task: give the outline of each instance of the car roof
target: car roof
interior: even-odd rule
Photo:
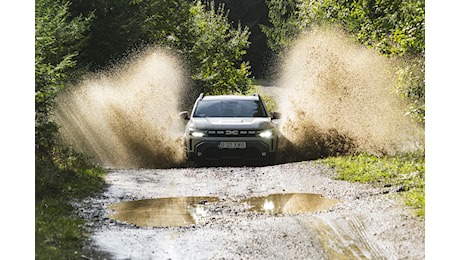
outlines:
[[[204,96],[202,100],[257,100],[260,99],[256,96],[251,96],[233,95],[216,95],[212,96]]]

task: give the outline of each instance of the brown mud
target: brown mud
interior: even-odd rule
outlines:
[[[58,97],[55,112],[55,119],[61,127],[60,132],[63,142],[94,157],[96,163],[104,167],[119,168],[163,168],[175,166],[182,164],[184,159],[183,145],[181,138],[183,126],[177,115],[179,110],[180,100],[186,88],[186,77],[179,59],[167,51],[160,49],[149,49],[134,56],[122,64],[109,70],[91,75],[77,85],[72,87]]]
[[[284,116],[281,127],[284,138],[282,144],[282,153],[286,161],[294,160],[315,159],[322,157],[363,152],[378,154],[391,154],[419,149],[424,145],[424,131],[405,114],[404,104],[393,88],[395,77],[394,66],[396,62],[360,45],[352,40],[340,30],[332,28],[315,28],[299,38],[288,53],[282,69],[282,75],[276,85],[283,89],[284,94],[280,99],[280,108]]]

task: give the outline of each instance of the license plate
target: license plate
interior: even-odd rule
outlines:
[[[219,142],[218,147],[221,149],[245,149],[246,147],[246,142]]]

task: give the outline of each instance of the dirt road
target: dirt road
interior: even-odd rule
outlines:
[[[111,170],[106,179],[109,186],[103,195],[98,198],[92,198],[79,205],[82,215],[92,220],[94,224],[88,228],[92,235],[84,257],[94,259],[295,259],[424,259],[424,222],[417,218],[398,201],[392,190],[375,189],[368,185],[332,180],[332,170],[315,162],[301,162],[263,167],[227,167],[132,170]],[[143,209],[142,213],[131,211],[142,206],[131,207],[118,203],[138,201],[144,204],[153,202],[161,204],[161,213],[172,220],[171,212],[177,212],[177,208],[184,207],[186,212],[180,215],[189,222],[185,224],[164,223],[162,227],[140,223],[151,211]],[[304,198],[305,194],[330,203],[324,209],[313,203],[313,209],[305,210],[305,205],[299,210],[304,213],[274,210],[280,202],[283,209],[294,208],[293,202]],[[257,201],[263,201],[263,210],[255,210]],[[126,218],[116,212],[129,209]],[[187,206],[177,206],[180,202]],[[269,201],[274,195],[277,199]],[[164,200],[150,200],[160,198]],[[136,214],[139,218],[133,219]]]

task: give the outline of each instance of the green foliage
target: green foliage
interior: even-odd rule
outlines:
[[[272,26],[261,25],[262,31],[266,34],[268,46],[277,53],[282,53],[283,50],[290,45],[296,36],[300,31],[297,25],[296,11],[298,12],[296,0],[266,0],[266,4],[268,5],[269,9],[269,20]]]
[[[85,220],[75,214],[75,210],[70,201],[88,196],[96,192],[100,191],[105,184],[102,178],[104,174],[103,170],[90,164],[87,157],[70,149],[57,150],[55,148],[50,160],[44,160],[36,157],[35,168],[35,251],[36,259],[80,259],[79,253],[87,236],[84,230]]]
[[[190,18],[186,25],[189,30],[187,39],[183,40],[181,50],[191,60],[192,74],[192,78],[196,80],[201,92],[209,94],[221,94],[244,93],[248,90],[250,83],[250,67],[248,62],[243,62],[242,58],[250,44],[248,40],[249,35],[249,31],[247,27],[243,28],[239,25],[236,29],[231,27],[227,17],[227,13],[221,4],[217,9],[212,2],[206,6],[199,1],[190,9]]]
[[[187,60],[190,70],[190,74],[197,92],[221,94],[245,92],[250,84],[250,67],[248,62],[243,62],[242,58],[250,44],[248,40],[249,34],[248,28],[240,26],[233,28],[228,20],[228,14],[222,4],[217,9],[212,1],[205,5],[200,1],[194,2],[183,0],[170,1],[166,0],[138,0],[129,2],[121,0],[99,0],[93,1],[93,5],[88,5],[86,1],[73,0],[72,13],[76,14],[95,12],[95,18],[91,25],[91,35],[88,46],[82,53],[79,59],[81,63],[86,64],[92,70],[105,67],[123,58],[130,53],[145,46],[154,45],[166,46],[173,49],[179,53]]]
[[[352,182],[372,183],[380,187],[389,187],[394,186],[399,187],[397,191],[403,192],[403,197],[407,205],[417,209],[416,215],[424,216],[425,200],[425,160],[424,153],[407,153],[394,156],[386,156],[382,158],[367,154],[362,154],[353,156],[335,157],[330,157],[320,161],[335,169],[337,173],[336,179],[345,180]]]
[[[267,40],[266,36],[262,31],[260,25],[268,26],[270,23],[268,19],[268,7],[265,2],[265,0],[253,0],[249,1],[245,0],[214,0],[216,4],[225,4],[225,8],[228,9],[228,20],[235,29],[240,24],[248,27],[250,32],[249,39],[251,43],[250,47],[247,50],[247,54],[244,55],[244,60],[248,61],[251,65],[251,69],[252,75],[256,78],[272,77],[270,69],[272,65],[271,61],[275,53],[267,47]]]
[[[95,187],[100,187],[101,183],[100,177],[104,173],[103,169],[95,166],[90,163],[90,158],[70,148],[53,148],[49,160],[43,160],[40,158],[36,158],[35,165],[35,198],[39,200],[54,197],[58,195],[63,198],[68,198],[83,197],[92,192]]]
[[[173,43],[179,39],[187,36],[187,30],[185,23],[189,16],[188,12],[191,5],[189,1],[183,0],[167,1],[169,0],[138,0],[134,1],[116,0],[95,0],[90,2],[82,0],[72,0],[71,12],[75,18],[81,14],[87,15],[93,13],[94,17],[90,27],[90,36],[87,47],[82,52],[78,59],[81,64],[88,67],[91,70],[97,70],[109,66],[123,58],[131,52],[150,44],[155,44],[160,45]]]
[[[35,106],[35,181],[36,203],[35,207],[36,259],[65,259],[78,258],[75,252],[81,249],[84,237],[83,226],[84,221],[75,216],[73,208],[68,201],[85,196],[102,187],[103,181],[101,177],[102,169],[94,168],[82,156],[68,149],[63,150],[56,148],[56,135],[58,131],[58,126],[51,118],[55,98],[59,90],[64,88],[64,83],[69,71],[76,63],[74,59],[86,41],[85,33],[89,27],[92,15],[86,17],[78,16],[71,19],[69,11],[69,2],[45,0],[37,0],[35,8]]]
[[[360,42],[376,49],[381,53],[387,55],[402,55],[406,54],[417,55],[424,53],[425,43],[425,4],[423,0],[401,0],[397,1],[389,0],[341,0],[337,1],[329,0],[321,1],[303,0],[299,6],[300,26],[304,29],[316,24],[327,22],[335,22],[342,25]]]
[[[79,255],[75,254],[82,246],[81,242],[84,236],[79,230],[84,223],[84,221],[73,216],[73,209],[71,205],[58,199],[52,199],[39,202],[35,207],[35,259],[78,259]],[[79,247],[75,247],[76,241],[78,241]]]
[[[425,121],[425,64],[424,59],[420,58],[415,58],[408,62],[407,62],[397,70],[398,79],[395,87],[397,92],[406,100],[409,105],[408,112],[405,114],[411,116],[415,120],[423,125],[424,125]]]
[[[36,16],[35,31],[35,123],[36,153],[40,156],[45,156],[49,154],[54,145],[54,137],[59,127],[51,120],[51,115],[55,97],[58,90],[63,88],[63,81],[66,77],[66,73],[76,62],[72,60],[78,53],[78,51],[82,46],[85,39],[84,33],[88,28],[91,17],[85,18],[80,16],[70,19],[70,13],[68,12],[69,2],[63,2],[48,0],[40,0],[36,2],[35,14]]]

